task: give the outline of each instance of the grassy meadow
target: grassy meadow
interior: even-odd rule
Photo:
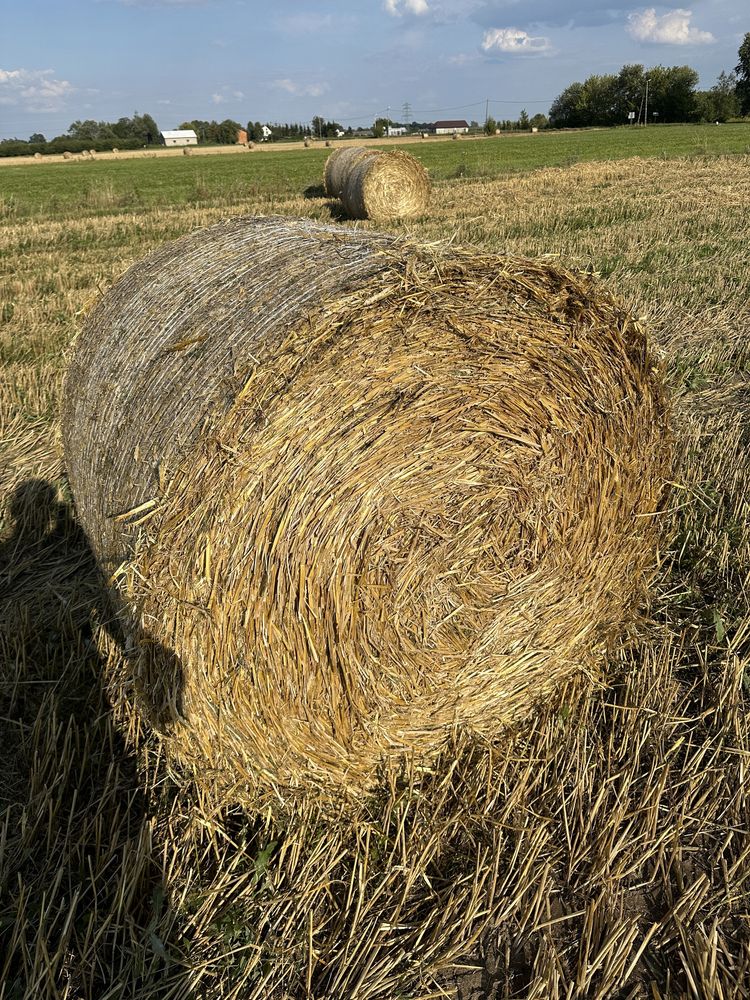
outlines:
[[[544,256],[595,273],[643,319],[661,352],[673,397],[675,464],[659,577],[641,621],[625,636],[604,678],[579,677],[525,726],[486,747],[463,737],[430,774],[410,772],[366,801],[356,822],[331,823],[304,807],[281,827],[270,817],[217,806],[165,765],[157,739],[111,713],[101,679],[123,652],[96,628],[104,607],[95,565],[72,511],[59,449],[58,400],[67,349],[89,307],[130,264],[164,241],[230,214],[271,213],[347,223],[319,188],[326,150],[254,151],[246,155],[7,166],[0,168],[0,812],[0,1000],[138,1000],[186,998],[392,1000],[527,998],[531,1000],[746,1000],[750,989],[750,127],[667,127],[419,144],[407,147],[427,165],[435,182],[430,212],[392,228],[423,240],[450,239],[500,253]]]

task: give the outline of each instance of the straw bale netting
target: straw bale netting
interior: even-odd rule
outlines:
[[[368,218],[378,221],[415,215],[425,211],[429,203],[430,185],[428,174],[420,162],[405,152],[398,150],[387,151],[355,146],[336,150],[329,156],[324,169],[324,186],[327,194],[340,199],[348,215],[353,218]]]
[[[92,311],[76,343],[64,390],[63,429],[66,462],[79,516],[106,573],[113,575],[131,655],[109,680],[114,699],[161,732],[167,753],[207,787],[238,798],[273,788],[276,803],[300,789],[327,797],[361,794],[381,761],[407,753],[428,763],[459,727],[491,739],[579,670],[595,671],[641,600],[653,567],[669,438],[660,375],[640,327],[591,281],[550,264],[449,248],[419,247],[397,238],[299,220],[242,218],[219,223],[162,247],[129,270]]]

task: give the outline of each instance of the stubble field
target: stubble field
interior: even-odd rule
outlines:
[[[68,345],[93,302],[129,265],[160,243],[229,214],[280,214],[341,221],[335,204],[319,195],[323,150],[242,157],[7,167],[0,178],[0,748],[0,1000],[23,998],[397,998],[651,998],[750,998],[750,500],[750,155],[707,146],[613,160],[606,145],[574,164],[568,146],[554,167],[454,150],[461,143],[441,143],[430,153],[436,184],[429,214],[393,229],[427,241],[446,238],[498,252],[553,256],[567,266],[592,270],[643,319],[662,352],[673,399],[676,460],[659,579],[642,620],[623,641],[605,678],[581,677],[524,727],[488,747],[462,737],[431,774],[409,772],[365,803],[357,819],[328,824],[310,808],[278,824],[212,803],[165,766],[156,740],[112,715],[101,683],[107,660],[124,654],[95,627],[107,610],[96,569],[71,507],[58,445],[58,398]]]

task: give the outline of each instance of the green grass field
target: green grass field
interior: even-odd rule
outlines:
[[[137,159],[0,166],[0,211],[18,216],[64,217],[82,210],[137,211],[162,205],[190,205],[208,201],[228,203],[250,197],[275,199],[319,184],[328,150],[321,147],[305,150],[281,150],[271,147],[243,156]],[[612,160],[634,156],[665,158],[746,153],[750,150],[750,124],[729,124],[720,126],[670,126],[495,137],[479,141],[426,142],[403,147],[422,162],[435,180],[469,177],[490,179],[547,166],[569,166],[576,163]]]
[[[59,447],[58,402],[68,347],[93,303],[133,263],[162,242],[231,214],[273,213],[339,221],[336,203],[303,192],[320,184],[323,150],[0,167],[0,869],[0,1000],[426,1000],[446,996],[464,1000],[748,1000],[750,994],[750,429],[750,129],[741,125],[625,130],[412,145],[436,181],[426,215],[391,228],[420,240],[449,239],[495,252],[544,257],[594,273],[642,319],[662,357],[673,400],[674,472],[659,573],[650,602],[600,678],[580,677],[530,721],[490,746],[465,739],[428,774],[376,792],[354,823],[334,823],[304,808],[285,822],[213,803],[165,763],[157,739],[113,717],[103,682],[109,670],[123,667],[123,650],[97,630],[102,588],[72,509]]]

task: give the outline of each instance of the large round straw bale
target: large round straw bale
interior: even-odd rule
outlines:
[[[64,388],[63,429],[67,468],[80,519],[107,574],[114,574],[131,651],[124,675],[110,680],[114,694],[162,733],[167,753],[205,784],[242,799],[247,790],[319,790],[324,797],[362,793],[383,757],[407,753],[427,763],[459,726],[492,739],[577,670],[595,670],[641,598],[653,565],[669,439],[659,373],[638,325],[588,279],[550,264],[447,248],[422,248],[393,237],[296,220],[244,218],[226,221],[167,244],[130,269],[96,306],[79,336]]]
[[[420,162],[406,152],[399,150],[381,150],[358,147],[350,147],[331,154],[324,170],[324,183],[327,193],[339,197],[348,215],[353,218],[369,218],[378,221],[415,215],[425,211],[429,202],[430,186],[428,174]]]
[[[305,148],[309,148],[312,144],[310,139],[309,138],[305,138],[303,144]]]

